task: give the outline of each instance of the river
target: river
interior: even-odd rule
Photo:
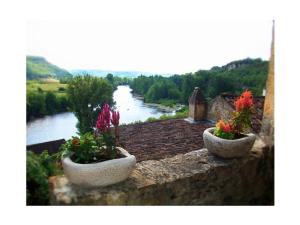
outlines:
[[[69,112],[61,113],[33,120],[27,123],[27,145],[60,139],[68,139],[76,134],[77,130],[76,126],[77,120],[73,113]],[[173,112],[166,113],[156,107],[147,105],[141,100],[137,98],[132,95],[130,86],[117,86],[117,90],[113,94],[114,101],[116,102],[116,107],[120,114],[120,123],[123,124],[131,123],[137,121],[145,121],[147,118],[152,117],[158,118],[163,114],[175,113]]]

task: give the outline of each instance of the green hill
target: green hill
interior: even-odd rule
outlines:
[[[26,75],[27,79],[51,78],[59,78],[57,79],[72,77],[72,76],[67,70],[60,68],[59,67],[48,62],[45,58],[37,56],[27,56],[26,59]]]

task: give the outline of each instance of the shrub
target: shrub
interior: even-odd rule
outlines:
[[[108,82],[108,81],[102,78],[94,77],[87,75],[83,76],[77,76],[71,80],[69,82],[67,93],[68,98],[70,102],[71,108],[78,120],[77,128],[81,134],[93,131],[93,128],[100,110],[106,102],[110,105],[113,105],[113,91],[112,87]]]
[[[61,92],[67,91],[66,90],[66,88],[62,87],[59,87],[58,91]]]
[[[26,185],[27,205],[49,205],[49,194],[48,177],[54,175],[62,173],[56,163],[56,155],[50,156],[47,151],[45,151],[39,155],[34,154],[32,151],[27,151],[26,174]]]

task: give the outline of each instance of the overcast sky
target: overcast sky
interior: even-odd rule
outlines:
[[[43,56],[50,62],[66,69],[130,70],[160,73],[179,73],[194,72],[200,69],[209,69],[214,66],[221,66],[231,61],[249,57],[256,58],[269,59],[270,54],[272,21],[244,21],[237,21],[91,21],[30,21],[27,25],[27,55]]]

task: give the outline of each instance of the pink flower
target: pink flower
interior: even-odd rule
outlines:
[[[120,116],[118,111],[112,111],[112,117],[111,122],[115,127],[119,125],[119,122]]]
[[[102,114],[103,118],[105,123],[108,128],[110,127],[110,108],[108,104],[106,102],[104,106],[103,105]]]
[[[96,124],[96,128],[102,132],[106,132],[108,128],[107,127],[103,116],[102,113],[99,113],[99,114]]]
[[[99,113],[98,118],[96,124],[96,128],[102,132],[106,132],[110,127],[110,109],[108,104],[106,103],[103,107],[101,112]]]

